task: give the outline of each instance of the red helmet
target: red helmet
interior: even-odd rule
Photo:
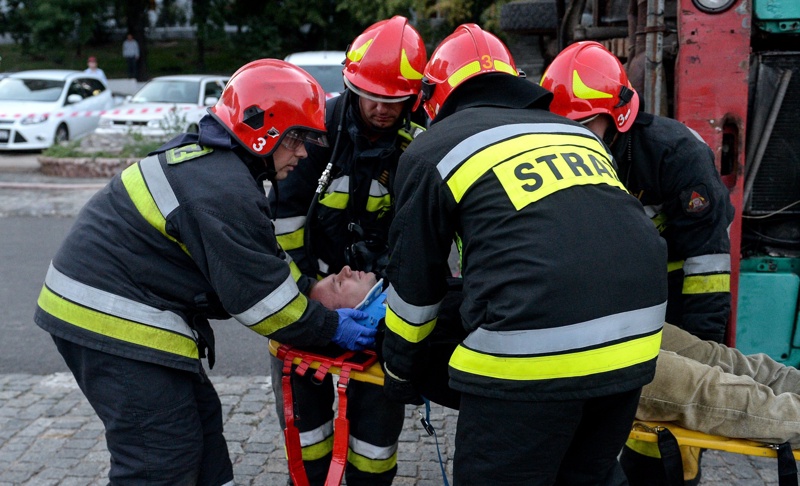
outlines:
[[[327,147],[325,123],[325,94],[323,88],[304,70],[287,62],[275,59],[261,59],[247,64],[238,69],[229,80],[218,102],[209,109],[210,114],[226,128],[236,141],[256,156],[263,157],[270,155],[284,138],[299,139]]]
[[[422,102],[425,110],[432,120],[435,116],[449,95],[457,86],[466,80],[480,74],[495,72],[504,72],[515,76],[519,75],[511,54],[505,44],[494,35],[483,30],[477,24],[462,24],[452,34],[443,40],[435,50],[425,68],[423,86],[417,103]]]
[[[582,41],[570,45],[557,55],[545,72],[539,84],[555,94],[549,109],[555,113],[577,121],[599,114],[609,114],[620,132],[626,132],[632,125],[639,110],[639,96],[633,88],[619,59],[599,43],[592,41]]]
[[[422,73],[426,60],[426,51],[424,43],[418,32],[410,25],[405,17],[395,16],[390,19],[380,21],[369,27],[353,41],[346,55],[343,73],[346,86],[356,94],[378,102],[399,102],[417,95],[421,86]]]

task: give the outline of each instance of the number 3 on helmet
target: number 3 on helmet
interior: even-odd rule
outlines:
[[[274,59],[261,59],[244,65],[232,75],[216,105],[207,110],[222,125],[236,141],[254,155],[261,157],[270,156],[283,140],[298,139],[327,147],[325,124],[325,94],[323,88],[304,70],[287,62]]]

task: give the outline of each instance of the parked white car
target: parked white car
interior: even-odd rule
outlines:
[[[97,127],[102,111],[113,107],[113,97],[105,82],[97,77],[80,71],[60,70],[33,70],[8,74],[0,80],[0,150],[35,150],[48,148],[55,143],[79,138],[93,132]]]
[[[328,97],[338,96],[344,89],[344,85],[342,76],[343,66],[346,55],[346,51],[307,51],[290,54],[284,60],[300,67],[306,71],[320,83]]]
[[[127,101],[114,109],[107,112],[101,118],[96,134],[122,134],[135,132],[148,137],[163,137],[185,132],[194,133],[198,131],[198,122],[207,112],[207,108],[214,105],[220,97],[229,77],[214,75],[173,75],[154,78],[148,82]]]

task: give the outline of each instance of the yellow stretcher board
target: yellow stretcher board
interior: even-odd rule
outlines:
[[[692,446],[708,449],[746,455],[776,458],[777,454],[776,446],[744,439],[738,439],[712,435],[684,428],[669,422],[653,422],[635,420],[629,438],[650,442],[657,443],[656,431],[660,427],[668,429],[675,437],[679,445]],[[350,378],[356,380],[383,386],[384,376],[380,364],[376,362],[364,371],[350,371]],[[280,343],[269,339],[269,352],[275,357]],[[340,367],[331,367],[328,372],[339,375]],[[796,460],[800,460],[800,448],[792,451]],[[320,362],[312,361],[309,367],[316,370],[319,366]],[[301,364],[301,358],[295,358],[293,364]]]
[[[675,437],[679,445],[686,446],[691,446],[739,454],[775,458],[777,454],[776,446],[750,440],[711,435],[681,427],[673,423],[642,421],[636,420],[633,425],[629,438],[649,442],[657,442],[656,432],[659,427],[668,429]],[[792,451],[796,460],[800,460],[800,448]]]

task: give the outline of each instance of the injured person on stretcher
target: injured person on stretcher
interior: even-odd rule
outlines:
[[[715,342],[702,340],[665,322],[654,380],[643,388],[636,415],[637,420],[673,422],[682,427],[709,434],[776,444],[787,442],[795,449],[800,448],[800,370],[780,364],[764,354],[747,355]],[[458,394],[447,386],[447,362],[456,345],[466,337],[458,312],[461,301],[460,279],[452,278],[451,288],[440,307],[436,328],[429,338],[429,359],[424,373],[412,379],[421,395],[436,403],[458,409]],[[333,309],[345,307],[360,307],[379,320],[384,316],[382,285],[371,273],[355,272],[346,266],[340,272],[319,281],[311,290],[310,297]]]

